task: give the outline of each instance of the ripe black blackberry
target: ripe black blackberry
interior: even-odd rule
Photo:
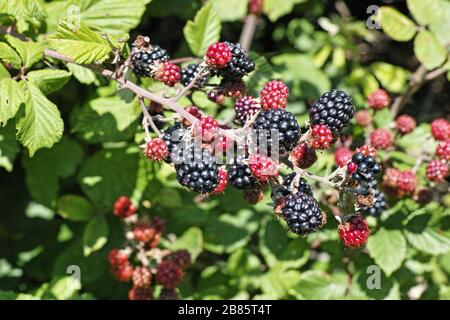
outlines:
[[[387,204],[385,196],[381,191],[377,190],[375,190],[374,195],[374,202],[372,207],[364,207],[361,209],[361,213],[365,215],[371,215],[377,217],[379,217],[382,213],[387,207]]]
[[[171,59],[166,50],[157,45],[151,45],[153,46],[143,49],[132,49],[136,51],[132,55],[131,63],[131,67],[134,73],[139,76],[146,77],[150,77],[155,70],[156,63],[166,62]]]
[[[376,177],[376,175],[381,172],[381,166],[377,162],[375,158],[371,156],[365,156],[361,153],[355,153],[352,157],[351,163],[358,165],[356,171],[352,173],[351,177],[356,181],[373,187]]]
[[[234,164],[230,164],[227,169],[228,172],[229,182],[232,186],[238,189],[245,189],[245,190],[257,188],[259,184],[255,177],[253,175],[250,169],[247,165],[240,161],[236,161]]]
[[[251,96],[246,96],[236,101],[234,106],[235,116],[235,121],[240,124],[243,125],[245,124],[247,120],[248,120],[261,109],[255,99]]]
[[[347,95],[344,91],[333,89],[332,91],[324,93],[313,105],[309,110],[310,120],[312,126],[320,124],[328,126],[334,135],[339,133],[349,122],[353,116],[354,112],[354,108],[351,97]]]
[[[174,148],[171,155],[172,160],[175,165],[176,173],[178,182],[192,191],[200,193],[208,193],[213,191],[219,183],[219,169],[216,163],[215,157],[207,150],[194,144],[181,143]]]
[[[221,76],[226,77],[236,78],[241,78],[251,72],[255,70],[255,64],[248,54],[247,50],[241,48],[240,44],[226,42],[226,43],[230,49],[232,54],[232,58],[224,68],[217,69],[216,73]]]
[[[172,162],[171,158],[171,154],[175,146],[179,143],[180,143],[184,136],[186,132],[181,123],[176,123],[176,124],[170,127],[165,130],[162,138],[166,144],[168,148],[168,156],[163,160],[167,163],[171,163]]]
[[[288,225],[291,231],[299,235],[306,235],[314,231],[317,231],[324,223],[324,214],[321,210],[316,200],[310,195],[303,192],[298,192],[294,194],[292,193],[285,198],[284,204],[281,210],[282,214]]]
[[[295,172],[284,176],[283,179],[283,190],[282,192],[284,196],[286,196],[297,191],[305,193],[309,195],[313,196],[313,193],[310,186],[304,178],[300,178],[297,185],[293,185],[294,189],[292,187],[292,183],[296,175],[296,173]]]
[[[181,70],[181,79],[180,81],[184,87],[188,86],[197,75],[201,68],[199,64],[191,64]],[[197,79],[196,84],[192,87],[197,88],[203,88],[207,82],[208,80],[208,76],[206,75]]]
[[[286,151],[291,151],[296,146],[300,136],[300,127],[293,114],[283,109],[268,109],[260,112],[253,123],[252,128],[258,130],[256,133],[258,139],[262,137],[267,138],[267,146],[264,145],[265,141],[261,140],[259,143],[259,147],[266,147],[269,155],[270,155],[272,146],[278,144],[280,154]],[[272,138],[271,130],[278,130],[278,136]],[[260,130],[264,128],[264,132]]]

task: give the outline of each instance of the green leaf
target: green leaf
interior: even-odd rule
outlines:
[[[302,273],[298,282],[293,291],[294,291],[307,299],[318,299],[322,300],[333,299],[342,299],[345,295],[346,289],[345,282],[346,276],[342,273],[335,273],[330,275],[318,270],[311,270]]]
[[[210,2],[215,11],[219,16],[220,20],[224,22],[227,21],[235,21],[244,18],[247,12],[247,2],[240,0],[210,0]],[[232,8],[232,10],[229,9]]]
[[[136,101],[128,103],[117,96],[106,98],[99,98],[91,101],[89,105],[84,108],[78,116],[77,120],[73,128],[73,132],[81,134],[83,139],[91,143],[96,143],[110,141],[118,141],[129,140],[133,135],[137,120],[140,114],[140,108]]]
[[[312,56],[305,54],[292,54],[283,54],[273,57],[272,61],[276,66],[275,70],[279,72],[283,80],[287,82],[291,92],[291,96],[299,96],[305,99],[314,99],[320,96],[324,92],[330,90],[331,86],[330,80],[324,72],[314,66],[314,60]]]
[[[107,243],[109,233],[109,229],[108,224],[104,216],[98,215],[90,220],[87,224],[84,230],[83,237],[83,250],[84,256],[89,256],[90,254],[99,250]]]
[[[4,12],[14,17],[17,22],[17,30],[22,33],[28,30],[30,24],[38,28],[45,17],[45,12],[41,6],[40,1],[32,0],[6,0],[7,3],[1,12]]]
[[[81,13],[82,20],[91,27],[95,27],[102,31],[114,36],[123,36],[138,25],[145,10],[146,4],[150,1],[136,0],[131,1],[127,0],[104,0],[96,2],[85,11]]]
[[[76,22],[69,18],[65,18],[59,25],[55,34],[48,39],[51,46],[60,53],[72,59],[78,64],[100,63],[107,59],[112,48],[109,42],[101,36],[89,28],[87,25],[80,21]]]
[[[295,290],[294,289],[298,284],[300,280],[301,276],[299,272],[295,270],[290,270],[286,271],[280,266],[275,266],[270,269],[260,280],[262,292],[271,295],[273,299],[279,299],[286,298],[290,292]]]
[[[136,185],[138,165],[140,154],[139,148],[120,148],[116,149],[105,149],[98,152],[84,162],[80,170],[78,177],[79,183],[84,193],[98,206],[105,209],[111,209],[116,199],[122,195],[131,195]]]
[[[374,116],[374,122],[377,128],[389,128],[389,126],[392,122],[393,121],[393,117],[389,109],[387,108],[384,109],[376,112]]]
[[[41,69],[43,70],[30,71],[27,75],[28,79],[34,83],[42,92],[42,93],[46,95],[59,90],[67,83],[70,78],[71,74],[65,70],[51,69]]]
[[[422,31],[414,38],[414,51],[419,61],[423,63],[427,69],[431,70],[443,64],[446,59],[447,53],[445,47],[440,44],[432,33],[428,31]]]
[[[442,8],[442,1],[436,0],[407,0],[407,5],[409,10],[412,14],[415,19],[419,24],[424,25],[431,23],[440,17],[440,13]]]
[[[30,67],[43,58],[44,48],[42,44],[30,41],[23,41],[10,35],[6,35],[6,39],[11,46],[17,51],[22,60],[22,65],[27,68]]]
[[[447,22],[450,21],[450,2],[445,0],[436,0],[439,4],[439,10],[432,15],[433,19],[432,18],[428,27],[430,31],[434,34],[440,43],[445,46],[450,42],[450,24]]]
[[[390,7],[382,6],[379,11],[380,22],[384,32],[388,34],[388,36],[395,40],[400,41],[407,41],[411,40],[414,36],[416,32],[416,26],[412,20],[395,9]]]
[[[424,228],[426,229],[408,227],[405,231],[406,238],[411,245],[418,250],[433,255],[437,255],[441,254],[446,253],[450,250],[450,238],[441,234],[435,230],[430,228]]]
[[[1,60],[12,65],[15,69],[19,69],[21,65],[22,61],[18,53],[7,44],[3,42],[0,42],[0,60]]]
[[[58,300],[64,300],[69,299],[77,293],[81,289],[81,285],[80,280],[75,277],[66,276],[59,279],[53,283],[49,289],[50,293]]]
[[[198,256],[203,250],[203,234],[200,228],[195,227],[191,227],[184,232],[175,242],[168,245],[168,249],[172,251],[179,250],[183,249],[188,250],[191,256],[192,262],[194,262]]]
[[[259,246],[260,251],[268,265],[272,267],[277,264],[282,265],[287,268],[298,268],[305,264],[308,260],[310,255],[310,250],[308,250],[308,246],[305,240],[300,238],[292,240],[286,237],[286,230],[282,227],[278,221],[271,220],[260,229],[259,235],[260,239]]]
[[[271,65],[264,56],[261,56],[251,52],[251,57],[255,63],[256,67],[254,71],[248,75],[247,80],[247,87],[252,95],[257,96],[259,95],[259,91],[264,85],[266,83],[272,79],[282,77],[276,73]]]
[[[212,7],[210,3],[208,3],[201,8],[197,13],[193,21],[189,20],[183,30],[185,38],[192,52],[198,56],[203,56],[210,45],[218,41],[220,37],[221,27],[221,22],[219,17]]]
[[[300,3],[305,1],[303,0],[265,0],[263,3],[263,12],[268,16],[269,20],[273,22],[277,20],[281,17],[291,12],[295,4]]]
[[[430,124],[422,123],[411,132],[408,134],[403,136],[399,139],[397,141],[398,146],[402,147],[408,154],[412,154],[416,157],[420,156],[420,150],[416,147],[419,145],[423,147],[426,152],[431,154],[435,152],[436,143],[433,139],[431,133]]]
[[[11,78],[11,76],[7,69],[3,66],[4,65],[0,63],[0,80],[1,80],[5,78]]]
[[[1,80],[0,81],[0,126],[4,126],[7,122],[7,121],[15,116],[20,106],[24,101],[24,94],[22,89],[17,82],[12,79],[6,78]]]
[[[82,66],[72,63],[67,63],[66,65],[69,70],[76,79],[81,83],[85,84],[89,84],[98,83],[97,78],[94,72]]]
[[[11,172],[13,168],[13,164],[16,157],[20,150],[20,146],[15,137],[15,127],[13,122],[11,122],[4,127],[0,127],[0,167],[4,167],[6,171]]]
[[[38,150],[45,147],[51,148],[55,143],[61,139],[63,131],[64,124],[57,106],[47,99],[37,87],[29,81],[26,85],[25,96],[25,113],[17,122],[16,126],[18,139],[24,146],[28,148],[31,156]]]
[[[73,194],[69,194],[62,196],[58,199],[57,210],[59,215],[66,219],[73,221],[87,221],[92,218],[95,212],[94,208],[91,203],[81,196]]]
[[[389,91],[397,93],[401,93],[405,89],[409,74],[407,70],[397,66],[383,62],[376,62],[371,64],[370,68],[374,75],[379,80],[383,87]]]
[[[56,203],[56,199],[59,188],[58,179],[68,177],[74,174],[77,167],[81,161],[83,153],[81,147],[74,141],[64,137],[60,142],[55,144],[53,148],[40,150],[31,158],[26,156],[23,160],[23,165],[25,169],[27,186],[33,198],[39,202],[49,207],[53,207]]]
[[[406,257],[407,249],[407,243],[401,231],[397,230],[387,230],[382,228],[369,238],[367,245],[370,255],[385,273],[388,277],[401,266]]]

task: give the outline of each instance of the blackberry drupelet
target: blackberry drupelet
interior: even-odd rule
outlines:
[[[304,178],[300,178],[297,185],[292,186],[292,183],[296,175],[295,171],[283,177],[283,190],[282,192],[285,197],[291,193],[295,193],[295,190],[293,190],[293,188],[301,192],[305,193],[309,195],[313,196],[313,193],[310,186]]]
[[[157,45],[153,45],[147,49],[140,49],[134,53],[131,62],[131,66],[134,73],[139,76],[146,77],[150,77],[156,64],[159,63],[166,62],[171,59],[166,50]]]
[[[248,54],[247,50],[241,48],[240,44],[226,42],[231,51],[232,55],[231,59],[225,67],[217,70],[216,73],[222,77],[237,78],[241,78],[251,72],[255,70],[255,64]]]
[[[365,184],[375,181],[375,175],[381,172],[381,166],[377,162],[375,158],[371,156],[366,157],[361,153],[355,153],[352,158],[351,162],[357,165],[356,171],[352,173],[352,179],[358,182],[367,183]]]
[[[192,144],[188,145],[184,143],[176,146],[171,154],[172,160],[175,165],[176,173],[178,182],[192,191],[200,193],[208,193],[213,191],[217,186],[219,182],[219,169],[216,163],[215,157],[207,150],[199,146]]]
[[[316,200],[311,195],[301,192],[290,194],[285,198],[285,202],[282,208],[282,214],[286,221],[291,231],[300,235],[306,235],[314,231],[317,231],[323,224],[324,217]]]
[[[181,70],[181,79],[180,81],[184,87],[188,86],[198,74],[201,68],[199,64],[191,64]],[[206,75],[197,79],[196,84],[192,87],[197,88],[203,88],[207,82],[208,80],[208,76]]]
[[[227,169],[228,171],[229,183],[234,187],[238,189],[254,189],[258,187],[259,183],[253,175],[249,167],[245,164],[241,162],[237,161],[236,163],[229,165]]]
[[[344,91],[333,89],[332,91],[324,93],[312,106],[309,112],[311,123],[312,126],[320,124],[328,126],[334,135],[339,133],[349,122],[353,116],[354,112],[354,108],[351,97],[347,95]]]
[[[371,215],[377,217],[379,217],[382,213],[387,207],[387,204],[385,196],[381,191],[377,190],[375,190],[374,195],[374,200],[375,200],[372,207],[364,207],[361,209],[361,213],[365,215]]]
[[[291,151],[296,146],[300,136],[300,128],[298,123],[293,114],[283,109],[277,109],[275,110],[272,109],[261,111],[256,118],[252,128],[258,130],[263,129],[267,131],[260,131],[255,134],[260,137],[262,135],[267,137],[267,147],[269,156],[271,152],[271,146],[278,144],[280,154],[286,151]],[[278,130],[278,137],[273,139],[272,136],[271,130]]]
[[[179,143],[180,143],[183,137],[186,132],[187,131],[183,128],[181,123],[176,123],[176,124],[170,127],[165,130],[162,138],[166,144],[168,149],[168,156],[163,160],[167,163],[171,163],[172,162],[171,158],[171,154],[175,146]]]

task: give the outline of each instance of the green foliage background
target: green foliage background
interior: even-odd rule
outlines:
[[[18,32],[32,38],[32,42],[21,41],[12,36],[0,36],[0,204],[0,299],[125,299],[130,285],[116,282],[109,274],[106,256],[109,249],[122,246],[124,238],[121,224],[110,212],[117,196],[128,195],[138,204],[140,213],[167,218],[168,232],[177,236],[175,241],[166,241],[162,244],[169,249],[187,248],[195,259],[180,288],[183,298],[199,299],[408,299],[412,288],[423,289],[422,299],[450,299],[450,215],[448,195],[423,207],[410,198],[392,201],[380,220],[368,219],[373,232],[365,250],[345,251],[337,239],[337,222],[330,216],[323,230],[304,239],[291,235],[271,211],[269,195],[256,206],[249,206],[238,191],[228,189],[225,195],[197,204],[193,196],[177,184],[172,167],[147,162],[137,147],[143,140],[139,105],[130,93],[79,65],[108,61],[113,50],[128,50],[127,42],[138,34],[146,34],[176,57],[203,55],[208,45],[220,39],[237,42],[246,12],[247,0],[64,0],[60,1],[0,0],[0,25],[15,25]],[[435,85],[426,85],[407,106],[405,111],[415,116],[419,124],[415,132],[397,139],[397,151],[382,152],[380,156],[400,169],[411,169],[422,145],[433,152],[429,121],[448,112],[450,67],[448,56],[450,3],[444,0],[413,0],[382,8],[377,17],[383,30],[369,30],[366,25],[366,3],[346,2],[354,16],[339,15],[332,1],[282,0],[265,0],[264,15],[253,39],[252,53],[258,69],[245,80],[251,94],[256,96],[264,83],[273,78],[283,79],[290,87],[289,109],[301,122],[307,119],[307,105],[325,91],[337,86],[348,91],[358,109],[368,108],[364,97],[381,86],[395,95],[405,93],[412,72],[420,62],[430,71],[440,67],[448,78]],[[207,100],[203,92],[195,92],[192,97],[195,104],[219,119],[227,119],[232,115],[231,100],[226,108],[219,108]],[[333,154],[325,151],[310,170],[324,176],[334,168]],[[369,265],[377,265],[382,269],[381,289],[369,290],[366,285]],[[76,63],[63,64],[53,59],[43,61],[44,47],[54,49],[73,58]],[[70,264],[81,267],[81,287],[72,284],[65,270]],[[389,127],[393,120],[388,110],[377,113],[374,120],[376,127]],[[357,124],[350,129],[355,145],[364,144],[365,132]],[[162,89],[159,84],[144,79],[142,86],[154,91]],[[418,171],[420,183],[426,185],[423,164]],[[315,194],[319,198],[328,191],[315,185]],[[14,77],[21,68],[25,76],[19,81]],[[186,106],[192,103],[185,98],[181,103]],[[81,23],[81,28],[72,28],[75,22]]]

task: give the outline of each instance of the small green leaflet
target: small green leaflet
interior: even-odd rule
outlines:
[[[32,71],[27,74],[28,79],[34,83],[42,92],[45,95],[57,91],[63,87],[67,83],[70,78],[71,74],[65,70],[51,69],[44,69],[40,70]]]
[[[395,40],[400,41],[407,41],[411,40],[414,36],[416,32],[416,26],[412,20],[395,9],[388,7],[381,7],[379,12],[380,16],[380,22],[384,32],[390,37]]]
[[[188,21],[183,31],[187,42],[192,52],[197,56],[203,56],[210,45],[218,41],[220,37],[221,27],[221,22],[219,17],[210,4],[208,4],[202,7],[197,13],[193,21],[192,20]]]
[[[20,57],[15,50],[10,47],[7,43],[1,42],[0,43],[0,60],[5,61],[3,62],[10,63],[15,69],[19,69],[22,61]]]
[[[55,34],[49,37],[49,43],[56,51],[73,59],[77,63],[81,64],[100,63],[107,59],[112,48],[109,42],[103,37],[92,30],[84,23],[68,17],[60,23]]]
[[[83,250],[84,256],[88,256],[92,253],[99,250],[106,244],[108,239],[109,229],[107,222],[104,216],[98,215],[90,220],[85,227],[83,237]]]
[[[5,37],[9,44],[17,51],[20,56],[22,60],[22,65],[28,68],[30,67],[43,58],[44,48],[42,44],[30,41],[23,41],[16,38],[12,36],[7,35]]]
[[[24,101],[24,96],[23,91],[17,82],[9,78],[5,78],[0,81],[0,126],[4,126],[9,119],[13,118],[16,114],[20,106]]]

